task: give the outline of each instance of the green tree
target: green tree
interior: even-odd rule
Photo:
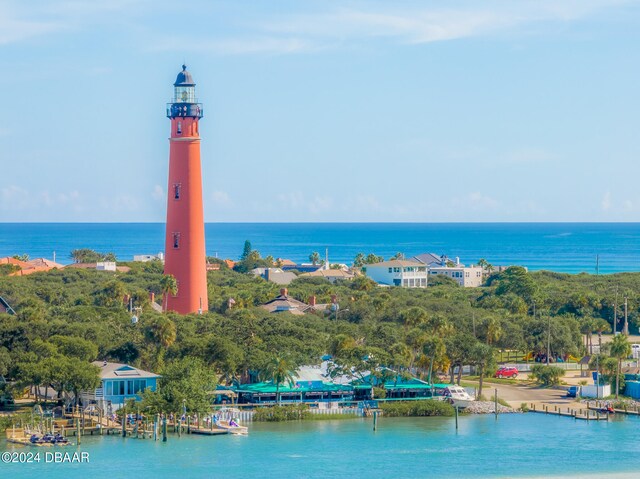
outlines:
[[[188,412],[209,412],[211,405],[211,392],[215,390],[216,384],[215,371],[204,363],[200,358],[188,356],[174,361],[161,370],[161,377],[158,382],[158,390],[154,392],[148,390],[143,393],[140,408],[144,411],[147,407],[152,414],[169,411],[180,412],[185,406]]]
[[[311,261],[313,265],[317,265],[321,260],[320,254],[316,251],[313,251],[309,256],[309,261]]]
[[[360,267],[364,266],[365,262],[365,258],[366,259],[364,254],[360,252],[361,253],[357,253],[354,259],[353,264],[354,267]]]
[[[532,366],[530,375],[532,379],[545,386],[559,385],[561,377],[563,377],[565,373],[565,370],[559,367],[555,366],[549,366],[539,364]]]
[[[162,368],[165,351],[175,342],[177,336],[177,332],[175,323],[165,316],[155,316],[148,321],[144,329],[145,336],[155,347],[155,368]]]
[[[620,388],[620,372],[622,360],[630,356],[631,354],[631,346],[627,336],[623,334],[617,334],[613,339],[611,343],[611,347],[610,352],[611,356],[617,359],[616,380],[616,392],[615,394],[617,400]]]
[[[479,377],[478,396],[482,396],[483,382],[484,376],[487,368],[495,364],[493,348],[478,341],[471,349],[470,354],[470,364],[477,368],[477,373]]]
[[[245,240],[242,254],[241,255],[240,259],[243,260],[247,259],[252,251],[252,246],[250,241],[249,240]]]
[[[260,374],[263,380],[268,381],[272,381],[276,386],[276,400],[279,405],[280,402],[280,386],[287,382],[292,387],[294,380],[296,367],[290,359],[288,358],[277,356],[273,356],[264,366],[261,371]]]
[[[92,342],[83,338],[75,336],[70,336],[56,335],[49,338],[49,341],[56,346],[58,352],[66,356],[77,358],[86,362],[90,362],[96,359],[98,355],[98,347]]]
[[[173,275],[169,274],[169,275],[166,274],[162,276],[160,283],[161,289],[163,296],[163,301],[164,307],[163,309],[166,313],[167,309],[168,299],[169,295],[173,295],[175,296],[178,292],[178,284],[176,279]]]

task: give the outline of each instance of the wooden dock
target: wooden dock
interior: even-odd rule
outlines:
[[[592,414],[591,408],[583,409],[579,408],[575,409],[568,407],[566,409],[556,406],[552,408],[548,405],[542,405],[542,408],[537,409],[535,404],[532,403],[529,412],[550,415],[569,417],[575,420],[596,421],[607,421],[609,418],[609,414],[604,414],[594,410]]]

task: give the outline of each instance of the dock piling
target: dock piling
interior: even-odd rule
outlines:
[[[163,438],[162,440],[163,442],[167,442],[167,420],[166,415],[165,415],[162,420],[162,434]]]
[[[496,387],[495,389],[494,402],[494,407],[495,417],[497,420],[498,416],[498,391]]]
[[[455,424],[456,432],[458,429],[458,422],[459,408],[457,405],[455,408]]]
[[[377,423],[378,413],[379,412],[375,411],[373,413],[373,431],[376,431],[377,429]]]

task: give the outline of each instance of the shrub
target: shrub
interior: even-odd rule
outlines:
[[[381,403],[380,408],[385,416],[393,417],[408,416],[452,416],[454,413],[454,407],[447,402],[434,400],[422,400],[418,401],[398,401]]]
[[[555,366],[536,365],[532,367],[530,376],[537,382],[545,386],[559,385],[560,381],[560,378],[565,375],[565,370],[559,367]]]
[[[278,405],[270,407],[262,407],[256,409],[253,417],[253,421],[277,422],[295,420],[309,419],[311,415],[308,404],[294,404],[292,405]]]

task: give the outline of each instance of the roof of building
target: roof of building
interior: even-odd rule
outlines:
[[[108,362],[106,361],[95,361],[91,363],[100,368],[100,375],[101,379],[124,379],[133,378],[137,379],[148,378],[157,378],[161,376],[154,373],[138,369],[132,366],[125,364]]]
[[[380,267],[409,267],[424,266],[424,264],[416,261],[404,260],[389,260],[378,263],[366,264],[365,266],[368,268],[377,266]]]
[[[353,279],[355,275],[352,273],[339,269],[330,269],[326,270],[324,269],[320,269],[313,272],[304,273],[299,276],[304,277],[321,277],[337,279]]]
[[[295,299],[289,296],[285,293],[281,293],[279,296],[268,302],[260,306],[262,308],[272,313],[287,312],[297,315],[303,315],[303,314],[313,308],[311,306]]]
[[[277,258],[275,262],[276,264],[280,264],[282,266],[294,266],[297,264],[293,261],[288,259]]]
[[[174,86],[196,86],[190,73],[186,69],[186,65],[182,64],[182,70],[177,76]]]
[[[424,254],[417,255],[411,258],[411,260],[419,262],[425,264],[429,266],[436,265],[442,265],[443,257],[434,253],[422,253]]]
[[[55,262],[47,259],[45,258],[37,258],[30,260],[26,263],[28,263],[35,266],[44,267],[51,269],[57,268],[60,269],[64,267],[64,265]]]

